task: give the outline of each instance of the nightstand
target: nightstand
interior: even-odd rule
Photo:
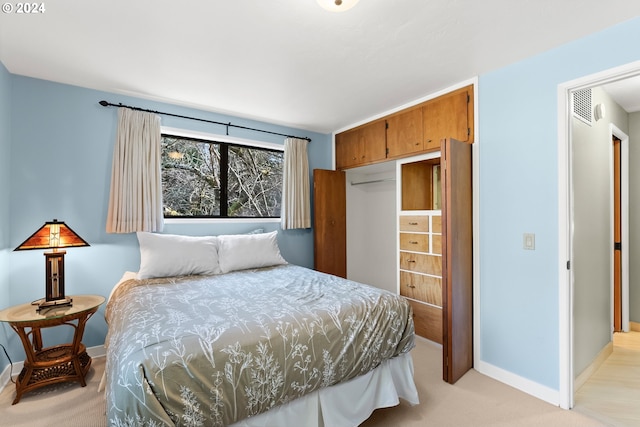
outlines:
[[[77,295],[72,297],[72,306],[61,306],[37,311],[37,305],[25,304],[10,307],[0,311],[0,321],[7,322],[19,336],[22,342],[26,356],[23,368],[16,381],[16,396],[13,404],[18,403],[23,393],[50,384],[69,381],[79,381],[82,387],[86,386],[85,377],[91,365],[91,357],[87,354],[85,346],[81,343],[86,322],[97,310],[100,305],[104,303],[105,298],[97,295]],[[56,326],[67,325],[74,328],[73,343],[64,344],[43,348],[41,333],[42,328],[57,327]]]

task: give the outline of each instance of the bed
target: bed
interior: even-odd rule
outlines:
[[[375,408],[395,406],[401,397],[411,404],[418,404],[410,350],[415,346],[411,307],[404,299],[390,292],[287,263],[280,255],[274,232],[248,235],[194,237],[138,233],[141,251],[141,265],[138,273],[126,273],[111,293],[105,314],[108,325],[106,375],[107,421],[110,426],[336,426],[356,426],[366,419]]]

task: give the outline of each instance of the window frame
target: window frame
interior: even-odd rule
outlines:
[[[203,132],[171,127],[161,126],[161,134],[166,135],[203,141],[203,142],[222,143],[233,145],[284,152],[284,144],[279,144],[241,138],[224,135],[214,134]],[[221,217],[164,217],[164,224],[207,223],[219,223],[223,222],[234,223],[244,222],[255,223],[280,222],[282,217]]]

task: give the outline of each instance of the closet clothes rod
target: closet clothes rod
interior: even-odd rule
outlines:
[[[105,107],[111,106],[116,107],[122,107],[137,111],[140,111],[169,116],[204,122],[225,126],[227,127],[227,136],[228,134],[228,128],[231,127],[276,135],[292,138],[302,139],[311,142],[310,137],[302,137],[270,131],[233,124],[221,122],[205,119],[169,113],[125,105],[121,103],[116,104],[103,100],[98,103]]]
[[[379,179],[366,181],[354,182],[352,180],[351,184],[352,186],[357,185],[370,184],[374,183],[387,182],[394,182],[397,180],[392,178],[388,178],[386,179]]]

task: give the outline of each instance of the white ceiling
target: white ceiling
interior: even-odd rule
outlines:
[[[351,11],[333,14],[320,8],[314,0],[169,0],[45,0],[45,13],[26,15],[0,13],[0,60],[11,73],[117,93],[136,96],[320,132],[329,133],[426,96],[460,82],[640,15],[640,1],[630,0],[412,0],[361,0]],[[117,95],[108,101],[119,102]]]

